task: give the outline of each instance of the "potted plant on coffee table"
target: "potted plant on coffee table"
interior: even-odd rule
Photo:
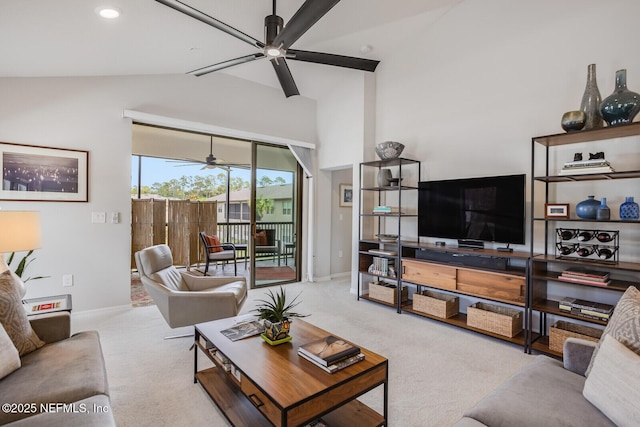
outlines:
[[[286,292],[282,286],[275,294],[272,290],[268,290],[267,298],[257,301],[261,303],[253,311],[258,312],[258,317],[264,320],[265,331],[261,336],[265,341],[272,345],[280,344],[291,340],[289,333],[291,319],[295,317],[306,317],[306,315],[291,311],[301,302],[297,301],[299,294],[289,302],[287,302]]]

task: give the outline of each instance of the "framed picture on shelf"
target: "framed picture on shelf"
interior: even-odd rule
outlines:
[[[88,202],[88,151],[16,144],[0,142],[0,161],[3,173],[2,187],[0,191],[0,200],[41,201],[57,201]]]
[[[545,218],[556,218],[563,219],[561,218],[568,219],[569,217],[569,204],[560,204],[554,203],[556,204],[547,203],[549,204],[545,204]]]
[[[341,207],[349,207],[353,206],[353,188],[351,184],[340,184],[339,189],[340,204],[338,205]]]

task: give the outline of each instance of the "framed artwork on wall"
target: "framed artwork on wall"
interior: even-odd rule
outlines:
[[[57,201],[88,202],[88,151],[16,144],[0,142],[0,161],[2,168],[2,187],[0,191],[0,200],[31,201]]]
[[[339,189],[340,189],[339,193],[340,201],[340,207],[353,207],[353,188],[351,184],[340,184]]]

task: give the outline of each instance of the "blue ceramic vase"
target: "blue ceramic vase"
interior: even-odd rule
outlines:
[[[631,123],[636,115],[640,110],[640,94],[631,91],[627,89],[626,76],[626,69],[616,71],[616,86],[613,93],[603,100],[600,107],[600,111],[603,118],[609,126],[613,126],[622,124]]]
[[[576,206],[576,215],[581,218],[586,219],[597,219],[597,211],[600,205],[599,201],[595,200],[594,196],[588,196],[588,199],[578,203]]]
[[[629,196],[625,198],[625,202],[621,204],[620,209],[620,218],[624,220],[638,220],[640,217],[640,208],[638,203],[634,202],[634,197]]]

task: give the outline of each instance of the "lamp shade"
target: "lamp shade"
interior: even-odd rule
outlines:
[[[31,211],[4,211],[0,210],[0,253],[23,251],[27,250],[36,249],[41,246],[41,237],[40,216],[39,212]]]

